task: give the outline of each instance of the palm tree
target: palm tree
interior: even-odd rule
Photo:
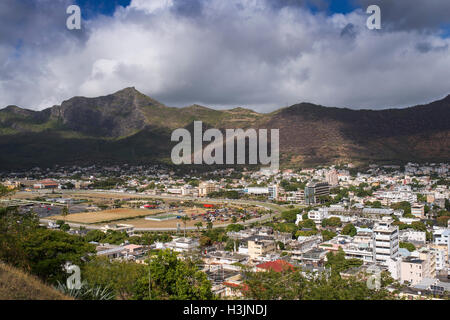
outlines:
[[[198,232],[200,232],[200,228],[204,227],[203,226],[203,223],[202,222],[198,222],[195,224],[196,228],[197,226]]]
[[[186,228],[187,222],[191,220],[192,219],[188,216],[182,216],[181,219],[183,221],[184,227],[184,237],[186,237]]]
[[[62,216],[66,217],[68,214],[69,213],[68,206],[64,206],[62,210]]]

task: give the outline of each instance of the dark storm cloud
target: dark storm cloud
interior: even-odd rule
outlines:
[[[392,30],[417,30],[431,32],[435,31],[446,24],[450,24],[450,1],[446,0],[352,0],[357,4],[366,9],[370,5],[379,5],[381,9],[382,15],[383,27]]]

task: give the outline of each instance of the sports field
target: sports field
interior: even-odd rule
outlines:
[[[133,209],[127,208],[121,208],[117,209],[106,210],[95,212],[87,212],[74,214],[70,214],[64,217],[60,215],[51,217],[51,219],[56,220],[64,220],[68,222],[89,224],[104,223],[116,221],[121,220],[137,218],[141,217],[143,218],[146,216],[159,214],[164,212],[164,210]]]

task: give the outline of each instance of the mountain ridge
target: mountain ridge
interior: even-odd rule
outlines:
[[[325,164],[346,161],[366,162],[377,161],[412,161],[445,160],[450,159],[450,95],[430,103],[401,109],[363,110],[322,106],[310,103],[302,103],[279,109],[270,113],[259,113],[242,107],[225,110],[217,110],[198,105],[181,108],[169,107],[141,93],[132,86],[108,95],[94,98],[74,97],[64,101],[60,104],[37,112],[12,105],[0,110],[0,163],[3,167],[74,163],[81,160],[85,161],[152,162],[161,160],[169,161],[171,148],[170,135],[175,128],[186,128],[192,131],[192,122],[196,120],[203,121],[205,127],[224,129],[230,128],[280,129],[281,163],[298,165]],[[35,155],[39,148],[48,152],[45,156]],[[74,151],[68,150],[67,144],[73,145]]]

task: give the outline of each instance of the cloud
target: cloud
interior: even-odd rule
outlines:
[[[441,38],[437,30],[427,33],[414,29],[371,31],[365,27],[367,16],[362,9],[346,14],[311,13],[304,5],[291,5],[288,1],[275,7],[273,0],[194,0],[189,7],[186,1],[174,0],[134,1],[126,8],[118,8],[113,17],[101,16],[84,22],[82,33],[72,33],[59,25],[65,25],[65,2],[60,0],[61,15],[54,12],[52,17],[41,30],[37,30],[28,37],[25,33],[0,40],[0,58],[7,57],[7,63],[0,66],[0,106],[15,104],[29,108],[42,109],[77,95],[92,96],[106,95],[130,85],[168,105],[183,106],[196,103],[217,108],[248,107],[264,112],[304,101],[326,105],[356,108],[377,108],[406,106],[430,101],[449,93],[448,80],[450,73],[449,39]],[[53,3],[41,0],[44,10],[31,10],[35,22],[30,22],[30,30],[42,20]],[[327,4],[322,1],[312,1],[318,6]],[[4,15],[14,15],[13,10]],[[15,23],[20,30],[17,16]]]
[[[393,30],[416,30],[424,32],[432,32],[438,28],[450,23],[450,1],[436,0],[352,0],[357,4],[366,9],[369,5],[379,5],[382,12],[382,19],[384,27]]]

